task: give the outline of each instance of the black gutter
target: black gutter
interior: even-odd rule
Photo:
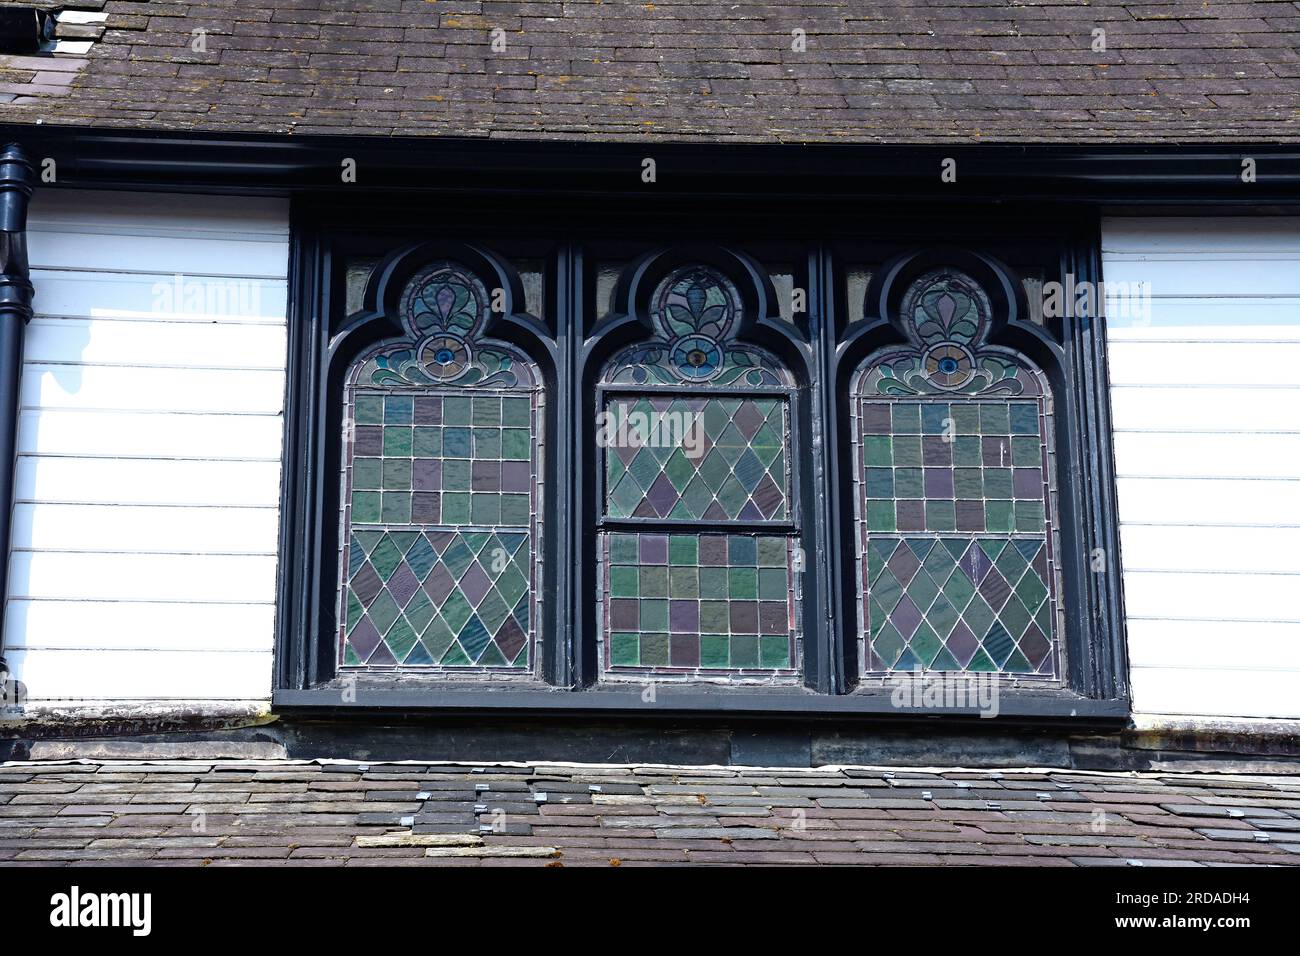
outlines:
[[[659,202],[666,196],[827,197],[839,205],[854,198],[944,204],[1003,202],[1166,205],[1179,203],[1227,205],[1295,204],[1300,196],[1300,144],[1269,143],[1088,145],[1032,144],[766,144],[699,142],[645,143],[538,140],[172,132],[0,124],[0,136],[21,139],[32,155],[55,160],[58,186],[279,194],[302,192],[430,194],[484,190],[504,196],[638,198]],[[940,175],[944,159],[956,160],[956,182],[943,183]],[[642,162],[653,157],[657,174],[654,184],[642,182]],[[343,182],[343,160],[356,162],[355,183]],[[1254,160],[1254,181],[1242,181],[1244,159]]]
[[[35,171],[20,145],[11,142],[0,153],[0,701],[7,704],[22,702],[18,687],[10,685],[9,668],[4,658],[4,611],[7,605],[18,425],[23,348],[26,326],[32,315],[33,286],[30,281],[26,239],[27,212],[35,181]]]

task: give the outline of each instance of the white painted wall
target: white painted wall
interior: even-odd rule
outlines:
[[[1108,328],[1122,545],[1135,711],[1140,714],[1278,718],[1300,718],[1300,218],[1111,218],[1103,222],[1103,267],[1106,281],[1149,282],[1152,294],[1150,317],[1111,318]]]
[[[270,697],[284,375],[288,210],[283,200],[202,196],[38,190],[32,204],[29,233],[36,315],[28,329],[22,390],[14,540],[6,615],[7,655],[35,710],[94,708],[102,712],[177,711],[247,712],[266,709]]]

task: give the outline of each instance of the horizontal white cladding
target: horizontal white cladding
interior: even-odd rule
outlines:
[[[199,367],[171,368],[84,365],[68,362],[57,364],[32,362],[25,364],[21,401],[24,408],[56,408],[273,414],[282,411],[285,374],[282,369],[234,370]]]
[[[1231,661],[1224,662],[1221,623],[1214,621],[1179,621],[1139,619],[1130,622],[1130,628],[1139,638],[1133,649],[1133,664],[1142,667],[1176,666],[1169,663],[1176,658],[1178,667],[1216,670],[1233,670],[1239,667]],[[1300,643],[1294,639],[1294,630],[1284,623],[1269,621],[1241,621],[1232,626],[1233,644],[1250,650],[1250,657],[1266,654],[1273,669],[1295,672],[1300,681]],[[1251,667],[1249,658],[1244,666]]]
[[[1211,525],[1243,525],[1300,527],[1300,515],[1284,504],[1300,495],[1300,480],[1253,479],[1247,484],[1241,480],[1205,478],[1121,477],[1117,480],[1119,515],[1122,523],[1130,525],[1157,524],[1196,527]]]
[[[284,327],[280,325],[250,326],[238,323],[117,320],[110,318],[38,318],[29,324],[24,356],[29,362],[55,365],[67,362],[70,355],[77,355],[80,364],[95,365],[191,368],[200,360],[204,368],[257,369],[283,370],[286,345]]]
[[[1109,253],[1104,265],[1104,277],[1108,285],[1141,283],[1153,298],[1238,298],[1247,301],[1263,297],[1300,297],[1300,254],[1237,253],[1237,254],[1189,252],[1165,255],[1119,254]]]
[[[1210,386],[1287,387],[1300,389],[1300,337],[1291,342],[1272,339],[1265,341],[1190,341],[1185,337],[1141,341],[1116,336],[1110,341],[1109,360],[1113,382],[1117,387],[1167,385],[1199,388]]]
[[[192,275],[200,279],[229,276],[248,276],[284,279],[287,275],[287,203],[283,200],[168,194],[111,193],[42,189],[34,197],[29,216],[29,244],[31,267],[84,271],[137,272]]]
[[[116,553],[126,544],[139,551],[154,554],[253,554],[273,556],[277,553],[278,515],[274,506],[233,508],[107,504],[22,503],[15,506],[14,521],[18,534],[36,552],[82,551]]]
[[[264,635],[273,625],[274,609],[273,605],[244,603],[226,604],[102,601],[84,600],[70,601],[18,599],[9,604],[8,623],[25,635],[11,647],[35,650],[46,648],[68,650],[135,651],[150,649],[195,652],[270,652]]]
[[[164,554],[123,551],[47,551],[15,550],[10,558],[10,599],[104,600],[137,601],[165,600],[190,603],[248,602],[273,603],[275,555],[243,554]]]
[[[1108,218],[1103,225],[1103,248],[1109,257],[1144,256],[1167,254],[1191,254],[1195,257],[1223,257],[1242,254],[1268,254],[1291,258],[1298,255],[1297,235],[1300,231],[1300,223],[1293,217],[1228,216],[1220,217],[1171,217]]]
[[[1162,432],[1118,432],[1115,437],[1118,473],[1122,476],[1166,476],[1220,478],[1240,478],[1245,481],[1263,478],[1300,479],[1300,434],[1276,432],[1221,432],[1201,434],[1193,431],[1195,420],[1189,416],[1179,430]],[[1287,502],[1276,502],[1279,518],[1287,512]],[[1246,488],[1238,485],[1237,494],[1246,493]]]
[[[1300,627],[1300,610],[1295,599],[1300,574],[1245,572],[1231,574],[1221,571],[1174,569],[1167,570],[1125,570],[1125,595],[1127,612],[1132,617],[1162,620],[1239,621],[1279,622]],[[1230,637],[1231,627],[1223,628],[1223,657],[1226,662],[1237,658],[1237,650]],[[1268,661],[1254,661],[1262,669]]]
[[[1203,525],[1125,524],[1123,528],[1124,567],[1130,571],[1200,571],[1233,573],[1286,574],[1300,575],[1300,525],[1251,527]]]
[[[237,414],[177,413],[162,411],[98,411],[56,408],[29,408],[21,411],[19,455],[133,458],[187,458],[279,461],[283,430],[279,414]]]
[[[79,707],[103,714],[137,701],[162,700],[175,702],[175,710],[201,710],[204,701],[259,702],[266,700],[269,678],[261,676],[273,667],[270,650],[214,652],[208,649],[176,651],[150,646],[130,649],[39,649],[14,651],[9,662],[27,686],[29,708],[39,710]],[[214,687],[226,692],[224,697],[214,697]]]
[[[1113,388],[1112,396],[1113,428],[1121,432],[1153,431],[1300,432],[1300,390],[1282,387],[1208,387],[1188,388],[1177,385],[1147,386],[1132,385]]]
[[[32,269],[32,280],[38,291],[38,314],[50,317],[188,324],[206,326],[215,322],[223,326],[254,324],[283,326],[287,300],[286,283],[280,279],[257,279],[236,287],[233,293],[228,282],[217,282],[189,295],[176,295],[176,276],[163,273],[84,272],[72,270]],[[182,284],[182,293],[196,288]]]
[[[1141,679],[1136,705],[1142,713],[1200,717],[1245,715],[1259,718],[1300,719],[1300,698],[1296,693],[1300,671],[1275,668],[1245,669],[1222,667],[1171,667],[1154,666],[1141,668]]]
[[[264,708],[270,696],[286,346],[288,210],[285,200],[42,189],[32,201],[29,232],[36,315],[28,329],[21,397],[14,540],[6,621],[11,662],[37,708],[86,706],[106,712],[154,700]]]
[[[280,462],[219,459],[202,460],[21,456],[16,464],[16,501],[117,504],[193,505],[220,508],[247,506],[274,507],[278,506]]]
[[[1149,313],[1108,318],[1108,340],[1129,643],[1135,706],[1139,713],[1215,717],[1300,717],[1300,614],[1295,600],[1300,584],[1300,219],[1283,217],[1187,218],[1106,219],[1103,223],[1103,266],[1106,283],[1141,283],[1151,296]]]

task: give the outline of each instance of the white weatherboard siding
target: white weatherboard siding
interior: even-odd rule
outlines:
[[[22,387],[14,539],[6,620],[8,657],[36,710],[91,709],[107,713],[145,710],[252,711],[265,709],[270,697],[284,378],[288,209],[282,200],[201,196],[38,190],[32,204],[29,233],[36,314],[28,329]]]
[[[1105,281],[1147,282],[1152,293],[1150,317],[1111,318],[1108,327],[1122,547],[1135,710],[1140,714],[1275,718],[1300,718],[1300,218],[1195,218],[1107,219],[1103,224],[1103,264]]]

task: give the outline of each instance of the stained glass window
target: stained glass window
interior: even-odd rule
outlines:
[[[650,308],[655,337],[625,349],[606,366],[601,382],[599,435],[603,453],[601,518],[598,551],[601,584],[600,617],[602,668],[606,677],[649,675],[793,680],[799,673],[799,550],[790,458],[792,378],[772,354],[736,340],[743,316],[742,299],[732,282],[716,269],[690,265],[673,271],[655,288]]]
[[[611,442],[605,461],[605,478],[608,491],[607,514],[612,517],[650,517],[691,519],[750,520],[783,519],[788,515],[785,437],[788,431],[785,400],[773,397],[670,398],[666,396],[612,397],[605,406],[615,421],[667,421],[669,415],[699,422],[701,427],[698,455],[691,446],[664,442]]]
[[[542,393],[535,367],[512,347],[481,337],[490,306],[487,288],[473,274],[454,262],[437,262],[411,279],[399,301],[404,337],[380,342],[353,361],[345,383],[338,661],[342,669],[529,672],[535,659],[536,595],[540,525],[538,488]]]
[[[900,302],[908,345],[888,348],[870,358],[855,380],[860,585],[862,600],[860,656],[865,674],[907,671],[985,672],[1056,680],[1060,674],[1057,552],[1052,395],[1044,377],[1023,355],[987,343],[992,311],[987,295],[970,277],[951,269],[936,269],[917,279]]]

